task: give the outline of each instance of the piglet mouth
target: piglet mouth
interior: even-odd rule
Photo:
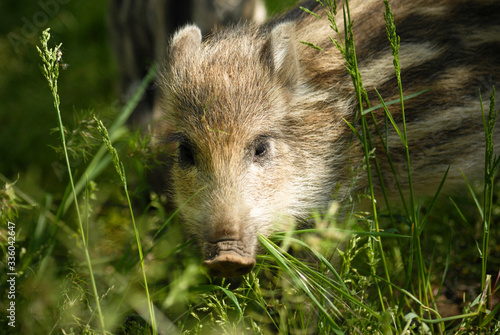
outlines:
[[[255,267],[255,257],[243,248],[244,247],[240,241],[232,240],[221,240],[214,243],[205,243],[205,261],[202,263],[208,268],[210,276],[217,277],[224,277],[228,278],[241,276],[250,272]]]

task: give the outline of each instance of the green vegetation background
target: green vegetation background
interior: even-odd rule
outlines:
[[[74,124],[74,112],[89,109],[113,114],[118,106],[116,65],[109,46],[106,24],[106,13],[107,1],[69,1],[65,5],[53,0],[59,7],[55,15],[43,26],[43,8],[35,1],[24,2],[2,1],[0,6],[0,172],[12,180],[18,180],[18,186],[33,196],[44,191],[57,194],[64,191],[67,181],[61,183],[56,169],[61,158],[52,147],[60,144],[59,134],[50,130],[57,127],[57,115],[54,110],[51,94],[39,69],[40,59],[35,47],[39,42],[42,30],[50,27],[53,38],[52,43],[63,43],[64,60],[69,66],[66,71],[62,71],[60,81],[61,108],[63,112],[63,120],[70,129]]]

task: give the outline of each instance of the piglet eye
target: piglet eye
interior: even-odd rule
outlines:
[[[255,147],[254,156],[254,160],[256,160],[262,158],[267,155],[269,145],[267,144],[269,143],[260,143]]]
[[[267,149],[267,145],[265,144],[260,144],[256,147],[255,152],[255,156],[262,156],[266,154]]]
[[[194,165],[195,161],[193,149],[191,144],[187,141],[184,141],[180,143],[178,150],[178,159],[179,163],[183,168],[187,168]]]

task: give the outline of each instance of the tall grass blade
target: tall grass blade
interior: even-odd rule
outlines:
[[[120,177],[127,201],[130,213],[140,259],[140,262],[143,278],[150,318],[150,323],[152,328],[153,334],[157,334],[158,330],[157,329],[153,303],[150,296],[146,273],[144,257],[139,231],[136,224],[131,201],[129,196],[126,175],[123,163],[120,160],[116,149],[113,147],[107,130],[101,121],[94,116],[94,119],[97,123],[98,130],[101,134],[103,141],[111,156],[112,161],[116,171]]]
[[[386,109],[385,107],[396,104],[401,102],[401,98],[398,98],[393,100],[376,105],[375,106],[364,109],[363,114],[368,114],[382,108]],[[403,102],[411,99],[430,91],[430,89],[425,89],[411,94],[409,94],[403,97]],[[380,95],[377,90],[376,90],[379,97],[380,97]]]
[[[58,93],[58,85],[60,52],[61,44],[54,48],[48,49],[48,42],[50,38],[49,28],[42,32],[42,36],[40,40],[42,45],[42,50],[37,45],[37,49],[43,62],[42,67],[42,71],[48,82],[54,101],[54,106],[56,110],[58,118],[60,135],[71,187],[76,212],[78,221],[83,248],[91,282],[92,289],[97,310],[98,317],[102,333],[106,334],[105,325],[98,294],[91,261],[79,206],[69,158],[65,137],[60,108],[60,101]]]
[[[484,196],[483,211],[484,209],[482,240],[482,279],[481,277],[482,288],[485,289],[487,272],[488,253],[490,236],[490,226],[492,222],[493,203],[495,180],[500,164],[500,157],[496,156],[494,152],[494,147],[493,134],[499,110],[495,110],[495,87],[493,87],[490,97],[490,103],[488,117],[486,117],[480,91],[479,95],[481,110],[484,126],[486,144],[485,147],[485,175]]]

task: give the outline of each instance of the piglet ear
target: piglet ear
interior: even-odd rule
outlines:
[[[278,25],[273,28],[268,39],[264,44],[261,51],[261,60],[269,69],[273,75],[277,77],[278,81],[291,90],[293,90],[298,82],[299,72],[299,64],[297,52],[295,33],[295,28],[293,23],[287,22]]]
[[[176,32],[171,41],[169,53],[172,60],[181,59],[185,57],[191,57],[196,51],[200,49],[202,38],[201,31],[197,26],[193,25],[187,25]]]

